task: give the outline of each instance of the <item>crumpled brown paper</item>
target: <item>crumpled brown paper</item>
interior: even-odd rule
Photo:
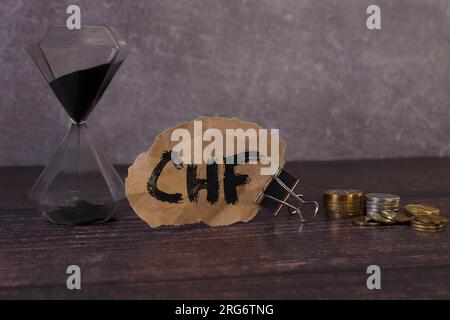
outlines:
[[[219,200],[213,204],[208,203],[206,199],[207,190],[203,189],[199,193],[198,202],[190,202],[187,195],[186,166],[177,171],[172,163],[166,165],[157,183],[158,188],[168,193],[181,193],[183,198],[182,203],[170,203],[161,201],[150,195],[147,189],[147,182],[155,167],[159,162],[164,151],[170,151],[179,141],[171,141],[171,132],[178,128],[185,128],[189,130],[193,141],[194,134],[193,130],[194,120],[166,130],[159,135],[149,150],[139,155],[128,171],[128,176],[126,180],[126,194],[130,204],[139,217],[153,227],[157,227],[161,225],[179,225],[202,222],[212,226],[228,225],[240,221],[246,222],[255,217],[259,209],[255,201],[256,197],[263,191],[272,176],[260,175],[261,164],[240,164],[236,169],[236,173],[249,175],[250,183],[236,187],[239,201],[235,204],[227,204],[224,198],[223,181],[224,165],[219,165]],[[258,131],[261,127],[254,123],[245,122],[235,118],[203,117],[195,120],[201,120],[203,124],[203,132],[209,128],[216,128],[222,131],[224,138],[224,155],[229,156],[225,151],[225,130],[241,128],[245,130],[252,127]],[[280,167],[284,166],[285,142],[280,139],[279,143]],[[199,178],[206,178],[206,164],[198,164],[198,172]],[[204,149],[211,142],[203,142]],[[268,146],[270,151],[270,132],[269,132]]]

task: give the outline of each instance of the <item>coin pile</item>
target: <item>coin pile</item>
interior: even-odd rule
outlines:
[[[445,225],[448,221],[446,218],[442,217],[439,209],[434,207],[418,204],[411,204],[406,206],[405,207],[405,212],[409,215],[411,223],[411,227],[416,230],[421,231],[439,231],[443,229]]]
[[[365,205],[366,215],[373,220],[383,223],[388,224],[392,224],[392,220],[388,219],[383,216],[383,213],[394,214],[399,212],[400,206],[400,197],[396,195],[379,193],[370,193],[365,195]],[[393,224],[397,223],[394,220]]]
[[[324,204],[324,209],[328,215],[335,218],[359,216],[363,214],[363,192],[358,190],[331,189],[324,192],[323,196]]]
[[[404,224],[408,224],[415,230],[427,232],[434,232],[443,230],[448,220],[442,216],[439,209],[434,207],[417,204],[405,205],[405,213],[398,211],[387,211],[375,212],[367,211],[367,215],[362,217],[358,217],[353,220],[353,223],[360,226],[369,227],[374,227],[384,225]]]

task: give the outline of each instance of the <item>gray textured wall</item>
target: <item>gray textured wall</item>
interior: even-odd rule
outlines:
[[[0,6],[0,165],[46,163],[65,133],[68,121],[62,109],[24,50],[25,46],[41,28],[53,21],[65,21],[65,8],[72,3],[81,4],[84,22],[110,24],[117,27],[131,47],[131,53],[88,122],[99,143],[115,163],[129,163],[140,152],[148,148],[156,134],[165,128],[201,115],[238,116],[245,120],[255,121],[268,128],[280,128],[282,137],[288,141],[288,159],[389,158],[415,156],[450,156],[450,0],[171,0],[138,1],[134,0],[97,1],[2,0]],[[365,28],[366,9],[369,4],[379,4],[382,10],[382,31],[370,31]]]

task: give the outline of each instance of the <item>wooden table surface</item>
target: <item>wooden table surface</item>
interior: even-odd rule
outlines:
[[[71,227],[52,225],[39,215],[26,195],[42,168],[0,168],[0,298],[69,298],[222,299],[311,299],[450,298],[450,233],[448,228],[439,233],[421,233],[404,226],[389,226],[370,229],[355,226],[348,220],[327,220],[321,209],[318,219],[299,230],[298,221],[286,214],[275,217],[267,212],[261,212],[252,221],[219,228],[211,228],[201,224],[179,227],[165,227],[151,229],[137,217],[125,202],[115,220],[101,225]],[[445,213],[450,212],[450,159],[433,159],[321,162],[296,162],[287,164],[288,171],[303,178],[301,189],[307,198],[320,200],[322,192],[330,187],[357,188],[367,192],[383,192],[399,194],[403,203],[422,203],[437,206]],[[82,272],[82,291],[66,289],[66,267],[72,264],[80,265]],[[373,263],[381,267],[381,290],[368,290],[366,286],[366,268]],[[126,175],[126,167],[119,167],[119,173]]]

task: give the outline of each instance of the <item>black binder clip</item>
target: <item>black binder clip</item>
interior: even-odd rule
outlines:
[[[299,183],[299,179],[291,175],[283,169],[279,168],[262,193],[257,196],[256,203],[265,208],[273,212],[276,217],[283,206],[286,206],[290,215],[297,215],[302,223],[307,222],[303,216],[302,207],[305,205],[314,205],[314,211],[313,218],[315,218],[318,212],[319,206],[317,201],[306,201],[302,194],[298,194],[294,192]],[[300,203],[297,206],[289,203],[288,200],[291,196]]]

